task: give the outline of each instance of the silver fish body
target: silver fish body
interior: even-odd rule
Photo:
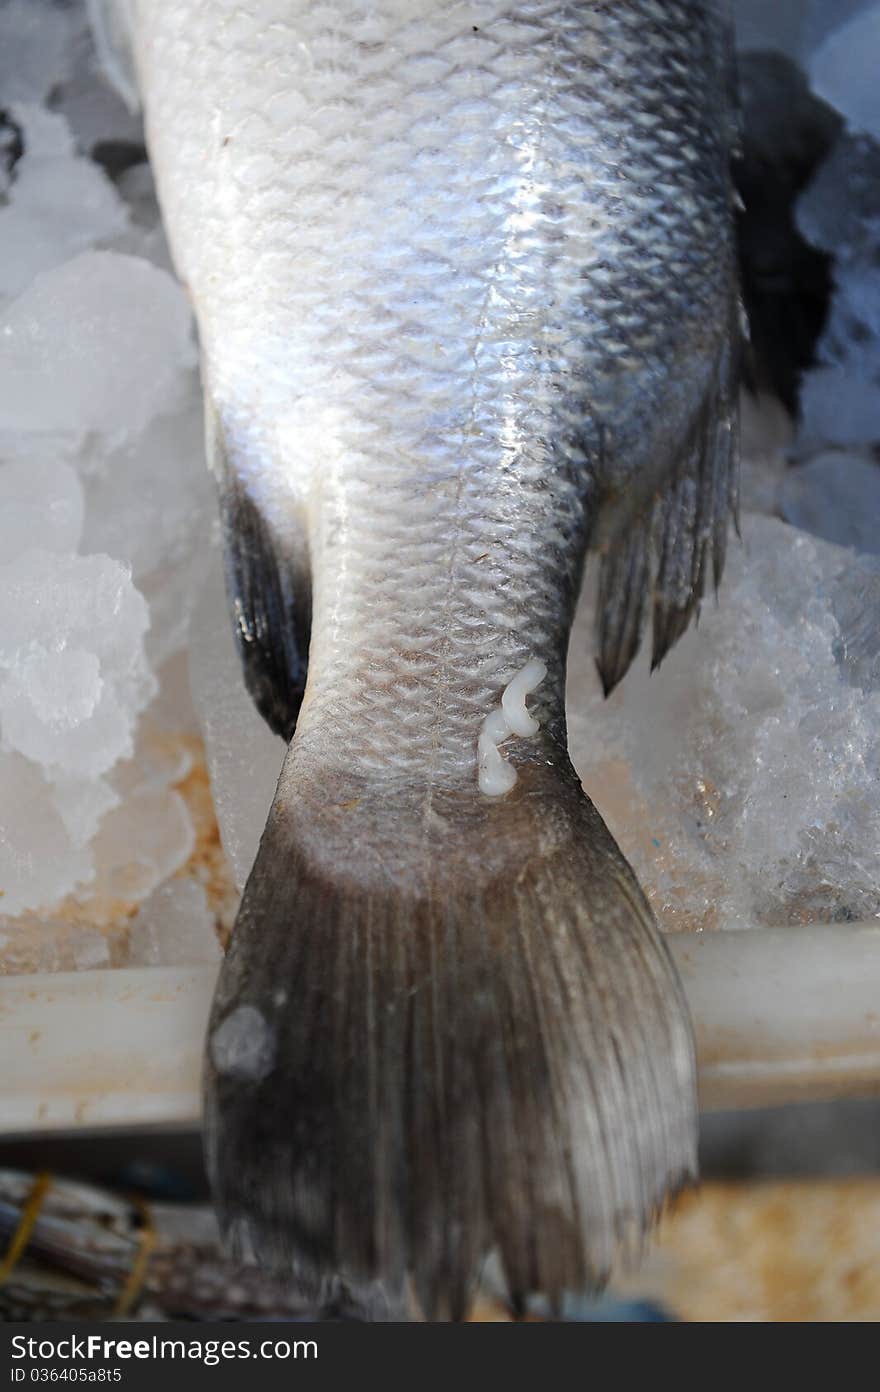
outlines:
[[[608,688],[624,674],[652,609],[655,661],[678,636],[722,565],[729,510],[735,505],[734,379],[737,308],[728,166],[730,123],[726,21],[712,0],[451,0],[253,0],[134,0],[134,43],[151,153],[176,262],[198,313],[211,444],[225,525],[230,599],[246,675],[261,711],[292,742],[215,1002],[208,1054],[208,1150],[222,1216],[242,1245],[314,1282],[382,1289],[393,1309],[410,1275],[424,1312],[461,1313],[484,1255],[498,1248],[514,1295],[601,1284],[626,1233],[638,1240],[665,1196],[694,1170],[693,1050],[679,988],[636,881],[567,763],[563,695],[568,634],[588,544],[601,551],[598,663]],[[530,704],[541,732],[504,744],[519,781],[504,798],[478,790],[477,738],[507,683],[532,658],[548,669]]]

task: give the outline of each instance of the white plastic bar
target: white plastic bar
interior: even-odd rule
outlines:
[[[29,1134],[35,1132],[146,1125],[176,1126],[193,1124],[199,1116],[199,1080],[205,1027],[216,976],[216,967],[125,969],[0,978],[0,1134]]]
[[[769,1105],[783,1102],[880,1092],[880,923],[671,936],[667,939],[678,964],[692,1008],[697,1036],[702,1104],[707,1109]],[[216,973],[213,967],[146,968],[0,978],[0,1135],[146,1125],[173,1127],[197,1124],[199,1113],[199,1083],[204,1033]]]
[[[695,1023],[702,1104],[707,1109],[771,1105],[802,1100],[880,1093],[880,924],[831,924],[808,927],[671,935],[667,938],[683,979]]]

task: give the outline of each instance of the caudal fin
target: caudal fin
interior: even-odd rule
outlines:
[[[284,776],[245,896],[208,1030],[207,1101],[209,1165],[222,1223],[239,1247],[324,1293],[373,1294],[393,1313],[409,1285],[427,1318],[461,1317],[489,1252],[499,1254],[513,1300],[540,1292],[551,1300],[601,1287],[619,1253],[638,1251],[665,1198],[695,1175],[695,1071],[688,1013],[675,972],[635,878],[573,773],[534,764],[503,799],[407,791],[342,798],[330,784],[287,798]],[[380,826],[383,853],[347,861],[346,846],[366,843]]]

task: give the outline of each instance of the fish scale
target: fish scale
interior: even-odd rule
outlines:
[[[568,635],[588,544],[601,553],[597,661],[607,689],[625,674],[651,613],[655,661],[682,632],[723,562],[727,520],[736,503],[735,402],[738,312],[731,226],[727,24],[716,0],[375,0],[133,0],[133,38],[152,160],[174,257],[198,315],[212,463],[219,482],[227,555],[227,582],[245,675],[260,710],[291,745],[218,988],[209,1034],[206,1094],[209,1165],[222,1219],[233,1240],[305,1280],[371,1292],[377,1307],[399,1310],[409,1278],[424,1314],[460,1314],[486,1252],[499,1251],[513,1297],[601,1285],[618,1246],[637,1249],[666,1194],[694,1173],[693,1047],[681,991],[636,880],[571,770],[565,747],[564,688]],[[528,700],[539,731],[502,740],[507,792],[492,797],[478,786],[478,738],[516,673],[547,670]],[[257,1012],[273,1049],[270,1073],[250,1080],[211,1051],[215,1032],[241,1008]]]

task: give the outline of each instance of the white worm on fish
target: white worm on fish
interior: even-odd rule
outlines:
[[[498,746],[512,734],[524,737],[534,736],[540,727],[539,722],[527,711],[524,698],[535,690],[545,678],[547,671],[545,663],[538,659],[531,659],[509,682],[502,693],[500,709],[494,710],[484,719],[478,741],[478,785],[481,792],[488,796],[502,796],[511,790],[517,781],[517,771],[502,755]]]

